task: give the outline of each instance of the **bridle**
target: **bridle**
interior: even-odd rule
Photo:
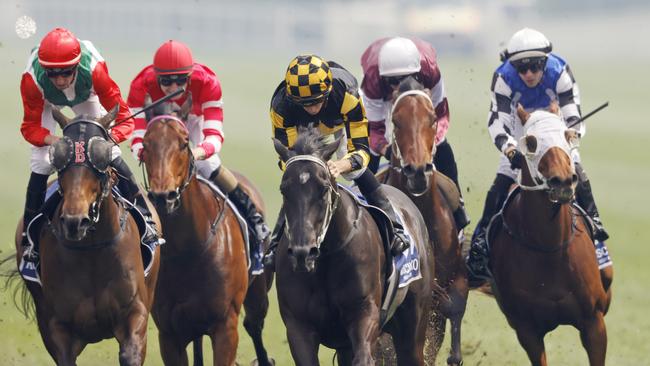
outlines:
[[[326,205],[325,214],[320,232],[317,236],[317,240],[316,244],[319,249],[324,239],[332,219],[333,214],[338,206],[340,195],[338,191],[334,187],[334,180],[326,163],[320,158],[310,155],[297,155],[287,159],[285,166],[286,166],[285,171],[292,164],[298,161],[304,161],[311,162],[324,169],[326,172],[328,179],[327,188],[328,192],[325,203]],[[285,225],[285,233],[290,241],[289,224]],[[285,220],[288,224],[288,220],[285,212]]]
[[[187,143],[186,149],[189,160],[189,165],[186,177],[180,185],[175,190],[176,194],[173,203],[173,207],[178,207],[180,204],[181,195],[188,186],[192,179],[196,174],[196,167],[195,160],[190,147]],[[162,115],[152,118],[147,124],[147,130],[155,121],[172,121],[176,122],[189,134],[187,127],[181,119],[172,115]],[[142,168],[145,185],[145,189],[150,193],[150,188],[148,184],[148,177],[142,161],[139,162]]]
[[[415,89],[406,91],[398,95],[398,96],[393,103],[389,116],[388,120],[394,125],[393,119],[393,115],[396,108],[401,100],[408,96],[423,96],[430,104],[432,108],[434,108],[433,103],[430,97],[427,93],[422,90]],[[395,129],[393,126],[392,137],[393,144],[392,142],[393,155],[398,159],[400,163],[400,167],[396,167],[393,169],[400,171],[407,165],[404,161],[398,144],[396,138],[395,133]],[[425,164],[425,172],[430,175],[433,171],[433,165],[430,161]],[[435,142],[431,147],[430,156],[432,157],[435,151],[436,147]]]

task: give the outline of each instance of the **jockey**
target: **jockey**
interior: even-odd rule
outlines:
[[[47,34],[32,52],[22,77],[20,89],[24,108],[24,114],[21,131],[26,141],[32,144],[31,163],[31,175],[28,184],[23,222],[23,247],[30,246],[25,233],[28,223],[36,216],[44,202],[48,177],[55,171],[49,160],[49,146],[60,139],[55,135],[56,125],[51,110],[69,106],[77,115],[84,114],[97,118],[119,104],[117,124],[110,129],[110,135],[115,142],[119,143],[127,139],[133,131],[134,118],[129,118],[129,108],[122,98],[117,84],[110,78],[105,61],[90,41],[79,41],[68,29],[56,28]],[[145,200],[139,190],[134,176],[126,163],[121,157],[120,149],[116,144],[112,150],[112,166],[120,176],[120,187],[127,198],[136,204],[148,223],[146,232],[143,239],[144,244],[152,245],[161,242]],[[38,259],[38,248],[24,248],[24,259],[35,263]]]
[[[221,85],[215,73],[205,65],[194,62],[190,49],[181,42],[170,40],[159,47],[154,56],[153,64],[144,68],[132,81],[127,102],[133,114],[139,111],[144,107],[147,94],[155,101],[184,87],[186,91],[168,102],[180,107],[191,93],[192,99],[192,108],[186,124],[190,141],[193,145],[192,152],[196,161],[198,174],[210,180],[226,193],[247,221],[251,237],[251,254],[256,253],[259,245],[263,245],[270,236],[270,231],[263,218],[248,195],[241,187],[233,173],[223,166],[219,154],[224,140],[223,127],[223,106]],[[144,117],[135,118],[135,129],[131,142],[131,149],[135,159],[140,160],[143,149],[143,139],[146,131],[147,123]]]
[[[527,111],[548,108],[552,101],[558,102],[562,116],[568,126],[581,119],[579,90],[568,64],[561,58],[552,52],[551,42],[541,33],[533,29],[525,28],[514,34],[501,57],[503,62],[495,71],[491,87],[492,93],[491,110],[488,121],[488,130],[492,139],[498,150],[502,153],[495,180],[487,194],[482,217],[474,231],[471,248],[467,261],[471,282],[477,284],[489,276],[486,231],[489,221],[501,208],[507,196],[509,188],[515,181],[517,174],[516,169],[521,169],[525,161],[524,156],[517,149],[517,138],[521,136],[522,126],[515,113],[517,104],[521,104]],[[580,162],[580,156],[577,150],[573,150],[572,154],[578,179],[576,190],[576,201],[593,219],[596,229],[594,235],[595,240],[603,242],[609,237],[602,224],[594,200],[589,180]],[[581,122],[568,131],[578,138],[584,135],[586,131],[585,124]]]
[[[361,86],[361,94],[369,122],[369,135],[371,158],[369,167],[373,172],[377,171],[381,155],[390,160],[391,149],[389,140],[393,136],[387,133],[387,122],[390,122],[390,112],[394,93],[403,79],[412,76],[426,88],[431,90],[431,97],[437,118],[436,152],[432,160],[437,170],[453,180],[460,192],[457,167],[452,149],[446,136],[449,125],[449,110],[442,77],[436,59],[436,50],[428,43],[416,38],[393,37],[380,39],[372,43],[364,52],[361,58],[361,64],[364,74]],[[453,214],[459,230],[470,223],[461,197],[461,207]]]
[[[342,136],[341,145],[337,153],[338,160],[331,160],[327,162],[331,175],[336,178],[340,175],[349,180],[354,180],[369,203],[382,209],[388,214],[395,228],[395,239],[391,246],[392,254],[398,254],[407,249],[409,244],[405,237],[402,225],[398,222],[396,213],[375,177],[367,167],[370,157],[368,145],[368,124],[364,108],[358,93],[358,83],[354,76],[341,66],[331,61],[327,62],[317,55],[299,55],[291,61],[286,71],[285,80],[280,83],[272,96],[270,114],[274,137],[290,149],[295,144],[299,126],[307,126],[313,124],[318,127],[322,133],[333,140]],[[275,249],[279,243],[284,227],[285,216],[281,209],[273,234],[270,250],[265,259],[265,264],[273,268]],[[284,164],[281,160],[278,165],[284,170]]]

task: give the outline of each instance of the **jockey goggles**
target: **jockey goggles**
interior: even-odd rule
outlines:
[[[544,69],[546,62],[546,58],[544,57],[542,58],[535,58],[533,59],[529,58],[525,58],[520,60],[512,61],[511,62],[519,74],[525,74],[529,70],[534,73]]]
[[[403,80],[412,75],[413,74],[407,74],[405,75],[393,76],[383,77],[383,78],[388,85],[392,86],[396,86],[400,84]]]
[[[176,85],[181,86],[186,85],[189,79],[189,74],[173,74],[171,75],[164,75],[158,76],[158,80],[159,84],[166,87],[170,86],[175,83]]]
[[[65,68],[46,68],[44,69],[45,73],[48,78],[54,78],[60,76],[65,77],[69,77],[73,75],[76,70],[76,65],[71,67]]]

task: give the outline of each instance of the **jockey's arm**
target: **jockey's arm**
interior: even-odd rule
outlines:
[[[346,160],[349,164],[340,164],[341,169],[346,167],[347,171],[342,171],[341,174],[367,167],[370,160],[368,132],[368,123],[361,100],[359,97],[346,91],[341,109],[341,113],[346,124],[348,124],[346,131],[348,153],[340,160]]]
[[[127,101],[131,115],[141,111],[144,106],[147,92],[140,73],[131,83]],[[130,142],[130,146],[133,156],[136,161],[140,161],[143,144],[143,140],[146,129],[146,119],[142,114],[134,118],[134,130],[131,136]]]
[[[223,126],[223,109],[222,92],[220,84],[216,77],[207,77],[201,80],[201,91],[197,99],[192,102],[196,105],[200,105],[203,118],[203,125],[202,130],[204,137],[203,141],[199,143],[195,149],[200,158],[205,159],[209,158],[214,154],[218,154],[222,147],[224,141]]]
[[[42,116],[45,101],[43,96],[30,74],[25,73],[22,77],[20,88],[24,111],[23,120],[21,126],[21,132],[25,140],[31,144],[38,147],[44,146],[53,143],[52,138],[56,136],[50,134],[50,131],[42,126],[41,116]]]
[[[385,136],[386,128],[386,102],[382,99],[373,99],[369,97],[362,91],[361,92],[362,101],[365,108],[368,120],[369,134],[369,149],[372,154],[378,156],[384,156],[389,143]]]
[[[568,65],[565,66],[556,84],[556,91],[561,112],[564,119],[568,126],[569,125],[581,118],[580,103],[580,95],[578,86]],[[586,132],[586,124],[582,122],[571,128],[576,130],[579,137],[583,136]]]
[[[110,133],[118,144],[128,139],[131,135],[134,129],[134,118],[129,118],[130,114],[129,107],[122,97],[118,85],[110,78],[105,62],[99,62],[95,67],[92,74],[93,86],[102,106],[108,111],[112,110],[117,105],[119,105],[119,110],[116,119],[116,124],[110,129]]]
[[[288,148],[291,148],[294,144],[297,138],[297,130],[295,126],[285,126],[285,121],[284,117],[271,108],[270,111],[270,117],[272,124],[272,134],[275,139],[279,140],[282,144]],[[279,158],[278,164],[279,168],[284,171],[285,165],[283,161]]]
[[[491,106],[488,121],[488,131],[497,149],[505,154],[510,147],[517,147],[517,142],[511,134],[514,121],[511,105],[511,89],[499,74],[495,73],[493,79],[491,90]]]

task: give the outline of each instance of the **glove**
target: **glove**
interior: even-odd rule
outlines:
[[[524,167],[525,163],[525,157],[519,150],[515,149],[514,149],[509,152],[508,152],[506,156],[509,160],[511,169],[521,169]]]
[[[144,149],[141,146],[139,149],[133,150],[132,151],[133,158],[138,162],[142,161],[142,158]]]
[[[392,156],[392,144],[388,144],[390,145],[387,145],[386,150],[384,154],[384,156],[386,160],[390,161]]]

